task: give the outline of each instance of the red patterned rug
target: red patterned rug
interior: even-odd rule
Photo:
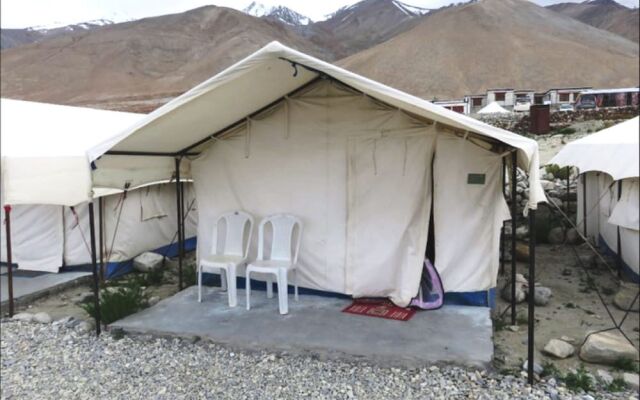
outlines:
[[[407,321],[411,319],[415,313],[417,309],[399,307],[395,305],[388,299],[370,299],[363,298],[359,299],[355,299],[353,303],[341,311],[347,313],[382,318],[403,321]]]

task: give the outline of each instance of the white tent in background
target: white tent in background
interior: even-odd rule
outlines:
[[[480,110],[479,109],[478,114],[506,114],[510,113],[510,112],[501,106],[501,105],[494,101],[484,107]]]
[[[640,159],[639,154],[640,116],[567,144],[549,163],[561,166],[574,166],[578,168],[581,175],[578,187],[578,203],[577,220],[578,226],[584,228],[584,212],[586,203],[586,234],[595,239],[609,250],[620,255],[627,273],[635,281],[639,281],[640,251],[638,244],[640,240],[640,212],[639,179]]]
[[[98,143],[103,143],[130,125],[141,119],[144,115],[5,99],[0,102],[1,111],[2,155],[1,203],[12,205],[12,240],[13,260],[20,269],[55,272],[63,265],[76,266],[90,263],[89,230],[87,196],[91,197],[90,149]],[[177,228],[175,190],[174,185],[160,184],[125,192],[121,190],[97,190],[97,195],[104,195],[104,232],[107,275],[119,274],[131,266],[125,262],[143,252],[156,249],[171,252],[173,248],[162,248],[172,243]],[[195,204],[186,222],[187,237],[195,236],[196,219]],[[3,230],[2,237],[1,261],[6,262],[6,238]],[[186,204],[191,204],[195,196],[189,184],[186,188]],[[2,221],[6,217],[2,208]]]
[[[150,168],[154,162],[165,163],[181,155],[195,187],[199,206],[198,245],[200,255],[210,252],[216,216],[233,209],[244,209],[259,219],[273,213],[286,212],[299,216],[305,225],[298,276],[302,287],[351,295],[388,297],[404,306],[417,294],[427,245],[430,218],[434,217],[435,264],[441,274],[446,292],[479,298],[486,305],[489,291],[496,285],[500,228],[509,215],[501,188],[502,159],[517,151],[518,165],[530,174],[530,209],[545,200],[538,176],[538,151],[536,142],[445,109],[273,42],[155,111],[123,133],[122,139],[98,161],[93,183],[103,187],[120,187],[124,182],[166,179],[168,172]]]

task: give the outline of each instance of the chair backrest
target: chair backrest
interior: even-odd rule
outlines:
[[[258,259],[264,261],[265,231],[265,225],[271,224],[273,233],[272,238],[270,257],[271,260],[289,261],[295,264],[297,261],[303,229],[303,225],[300,219],[290,214],[277,214],[265,218],[261,222],[259,228],[259,236]],[[296,225],[298,228],[298,234],[293,237]]]
[[[225,255],[230,255],[247,257],[252,235],[254,220],[250,214],[242,211],[234,211],[222,215],[218,218],[214,227],[214,238],[218,238],[212,243],[212,253],[216,255],[217,251],[219,238],[218,231],[218,226],[224,219],[226,232],[224,236],[225,240],[222,252]],[[248,237],[245,243],[245,232],[248,223],[249,227]]]

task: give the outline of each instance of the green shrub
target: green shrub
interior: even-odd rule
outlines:
[[[627,387],[627,385],[623,378],[617,377],[618,378],[614,378],[614,379],[610,384],[606,385],[606,390],[610,392],[619,392],[624,391]]]
[[[559,179],[566,180],[568,175],[568,171],[569,169],[565,167],[560,167],[556,164],[550,164],[546,166],[545,165],[545,169],[546,173],[550,173],[554,175],[554,177]]]
[[[182,273],[184,288],[189,287],[197,284],[197,277],[196,268],[195,264],[187,264],[183,265],[183,275]]]
[[[135,278],[121,285],[106,288],[101,291],[100,302],[100,310],[102,323],[109,324],[139,311],[147,306],[147,299],[139,283]],[[86,312],[94,318],[96,315],[94,302],[91,302],[80,305]]]
[[[588,392],[593,390],[593,381],[591,377],[586,370],[582,364],[575,373],[569,372],[563,379],[568,389],[577,392],[581,390]]]
[[[566,127],[556,130],[555,134],[572,134],[576,132],[576,131],[574,128],[570,127]]]
[[[146,284],[146,286],[158,286],[162,284],[164,279],[164,269],[162,268],[157,268],[151,270],[144,275],[144,279]]]
[[[562,375],[559,369],[552,363],[547,361],[543,365],[543,370],[541,374],[540,373],[541,377],[552,377],[557,379],[561,379]]]
[[[640,368],[638,362],[637,362],[630,358],[621,358],[617,360],[616,360],[614,364],[613,365],[615,369],[622,371],[638,373],[640,373]]]

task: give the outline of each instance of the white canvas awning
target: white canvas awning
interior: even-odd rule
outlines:
[[[254,113],[265,109],[317,79],[332,78],[374,99],[418,117],[433,121],[462,136],[503,144],[518,150],[518,165],[529,173],[531,191],[528,208],[536,208],[538,202],[546,200],[539,182],[539,170],[538,147],[535,141],[489,125],[435,105],[430,102],[389,87],[284,46],[276,41],[230,67],[158,109],[126,130],[119,136],[121,140],[113,147],[111,141],[96,148],[98,154],[111,148],[109,156],[101,159],[94,174],[94,185],[102,187],[120,187],[126,182],[135,186],[148,182],[165,180],[170,176],[173,157],[188,152],[199,152],[208,145],[212,135],[243,122]]]
[[[90,200],[92,187],[90,163],[102,154],[99,149],[105,147],[93,148],[98,142],[105,146],[114,142],[114,136],[143,117],[139,114],[118,112],[6,99],[2,99],[0,104],[2,116],[1,120],[2,194],[4,204],[42,204],[71,206]]]
[[[636,117],[624,122],[572,142],[566,145],[549,163],[559,165],[560,167],[571,166],[577,167],[581,173],[593,171],[605,172],[611,176],[615,181],[627,178],[639,177],[640,167],[639,157],[640,117]]]

